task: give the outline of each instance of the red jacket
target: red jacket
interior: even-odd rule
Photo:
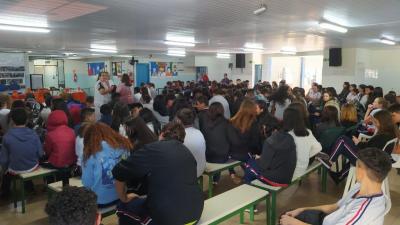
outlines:
[[[59,110],[55,110],[49,115],[48,119],[47,134],[45,139],[44,148],[45,152],[48,157],[49,163],[55,167],[62,168],[76,163],[77,158],[75,152],[75,137],[74,130],[68,127],[68,120],[66,115],[63,111]]]

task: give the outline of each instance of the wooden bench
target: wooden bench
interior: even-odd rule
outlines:
[[[206,163],[206,167],[204,172],[203,174],[208,176],[208,196],[210,199],[213,195],[213,176],[223,171],[231,169],[240,165],[242,163],[239,161],[229,161],[226,163],[221,164],[213,163]]]
[[[56,193],[61,192],[63,188],[62,183],[62,181],[61,181],[53,183],[49,184],[48,183],[47,189],[48,187],[48,193],[49,199]],[[104,218],[113,215],[116,211],[116,207],[115,205],[104,208],[100,208],[99,211],[101,214],[103,219]],[[82,180],[76,177],[74,177],[69,179],[69,186],[83,187]]]
[[[277,193],[278,193],[299,182],[303,179],[302,178],[315,171],[316,170],[321,170],[322,168],[322,177],[321,181],[322,185],[322,192],[325,192],[326,190],[327,174],[327,170],[322,164],[318,162],[314,162],[313,164],[308,167],[304,174],[298,177],[293,178],[291,183],[286,187],[276,187],[268,185],[258,180],[251,181],[251,185],[256,186],[254,187],[260,188],[269,192],[270,194],[267,200],[267,223],[268,225],[272,225],[276,224],[276,199]]]
[[[213,225],[218,224],[240,213],[240,223],[244,223],[244,212],[246,209],[250,209],[250,220],[254,222],[254,206],[258,203],[266,199],[268,195],[268,192],[252,186],[245,184],[206,200],[204,203],[204,208],[200,219],[197,225]]]
[[[19,181],[20,185],[20,192],[22,209],[22,213],[25,213],[25,200],[26,202],[25,195],[25,191],[24,182],[39,178],[44,178],[48,176],[52,176],[54,177],[57,171],[52,169],[48,169],[40,167],[37,168],[37,169],[33,171],[28,173],[18,174],[12,177],[13,191],[13,198],[14,208],[17,208],[18,197],[17,188],[17,181]]]

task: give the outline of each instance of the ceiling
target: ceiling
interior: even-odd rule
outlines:
[[[0,23],[5,18],[9,20],[36,23],[40,26],[48,26],[51,32],[46,34],[8,31],[0,31],[0,50],[16,50],[40,52],[63,52],[88,53],[91,43],[115,45],[119,54],[133,54],[139,50],[147,50],[155,52],[165,52],[168,47],[164,43],[167,33],[195,36],[196,46],[192,48],[186,48],[187,52],[197,53],[210,52],[241,52],[245,42],[262,43],[266,53],[277,53],[284,46],[296,47],[298,52],[317,51],[329,47],[364,47],[373,48],[386,47],[377,41],[382,35],[400,41],[400,0],[355,0],[349,1],[317,0],[264,0],[268,10],[259,16],[252,14],[260,5],[260,0],[99,0],[0,0]],[[317,25],[320,20],[328,20],[348,27],[349,32],[344,34],[323,30]]]

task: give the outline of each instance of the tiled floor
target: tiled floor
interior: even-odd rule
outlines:
[[[335,202],[342,194],[344,186],[344,182],[338,186],[329,180],[328,187],[328,194],[322,194],[319,190],[320,186],[317,174],[313,174],[303,181],[302,185],[290,188],[286,190],[278,195],[278,214],[290,209],[302,206],[310,206]],[[47,200],[47,195],[43,191],[43,186],[37,188],[36,193],[29,196],[27,206],[27,211],[24,215],[19,211],[14,210],[10,202],[0,202],[0,225],[48,225],[46,215],[43,210]],[[392,205],[392,209],[385,219],[385,225],[400,225],[400,176],[393,170],[390,176],[390,180]],[[219,185],[215,187],[215,193],[218,194],[234,187],[229,177],[223,176]],[[259,212],[255,217],[255,221],[253,224],[257,225],[266,224],[265,203],[259,206]],[[103,219],[103,225],[117,225],[117,220],[116,215]],[[229,225],[239,224],[239,217],[236,216],[221,224]],[[249,225],[248,216],[245,221]]]

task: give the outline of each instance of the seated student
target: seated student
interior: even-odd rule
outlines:
[[[192,110],[188,108],[183,108],[177,112],[176,117],[183,125],[185,127],[185,131],[186,135],[185,134],[184,144],[192,153],[197,163],[197,177],[200,177],[203,173],[205,169],[206,163],[206,159],[205,155],[206,149],[206,145],[204,137],[200,130],[193,127],[194,119],[194,114]]]
[[[195,99],[194,108],[196,109],[197,113],[195,122],[196,126],[195,127],[201,131],[202,131],[205,125],[206,118],[207,116],[209,102],[208,104],[208,98],[202,95]]]
[[[79,124],[75,125],[74,129],[75,135],[78,135],[78,132],[81,126],[86,123],[92,123],[96,122],[95,111],[94,109],[90,108],[85,108],[81,110],[80,115],[80,120],[81,122]]]
[[[140,103],[133,103],[128,105],[130,112],[131,116],[135,118],[135,117],[139,116],[140,111],[143,109],[143,105]]]
[[[371,123],[371,120],[375,113],[383,109],[387,109],[388,105],[387,101],[382,97],[377,97],[373,102],[373,103],[368,105],[368,108],[365,114],[364,119],[364,123],[367,124]]]
[[[48,163],[43,164],[43,166],[54,168],[63,168],[68,167],[76,163],[75,146],[75,135],[74,130],[68,127],[68,120],[66,115],[63,111],[59,110],[55,110],[49,115],[48,120],[47,133],[45,138],[44,147],[45,152],[48,159]]]
[[[394,104],[390,107],[388,108],[389,112],[391,112],[393,124],[394,123],[398,126],[396,127],[400,127],[399,124],[400,126],[400,104]]]
[[[28,115],[24,108],[16,108],[11,110],[10,115],[12,120],[15,125],[7,131],[2,140],[2,144],[0,154],[0,165],[3,171],[7,172],[2,183],[2,195],[7,195],[9,192],[10,184],[12,175],[30,172],[36,169],[39,164],[39,160],[43,154],[42,145],[38,136],[32,129],[25,127]]]
[[[125,127],[127,134],[127,136],[130,140],[133,145],[133,150],[137,150],[141,148],[146,144],[148,144],[157,141],[157,137],[149,128],[141,117],[136,117],[129,120],[125,123]]]
[[[331,152],[329,156],[325,154],[320,154],[318,160],[325,166],[329,169],[331,168],[333,162],[336,162],[339,156],[339,155],[343,155],[349,160],[352,165],[355,165],[357,158],[357,152],[361,149],[372,147],[380,149],[383,149],[387,142],[399,136],[399,131],[392,121],[391,114],[385,110],[377,111],[371,120],[376,128],[376,132],[374,136],[367,142],[362,142],[357,138],[353,136],[352,140],[345,136],[340,137]],[[331,173],[332,177],[335,180],[337,178],[341,179],[349,170],[343,170],[337,174]],[[384,149],[389,156],[392,152],[393,148]]]
[[[221,103],[215,102],[210,105],[207,114],[206,122],[202,132],[204,136],[206,145],[206,161],[212,163],[224,163],[229,160],[230,142],[228,136],[228,129],[230,125],[228,120],[224,116],[224,109]]]
[[[68,109],[67,104],[62,98],[55,98],[52,100],[51,107],[52,111],[59,110],[64,111],[65,115],[66,114],[68,121],[68,126],[71,128],[75,127],[74,126],[74,122],[70,112]]]
[[[296,167],[294,172],[293,177],[298,177],[304,174],[308,167],[310,159],[323,149],[321,145],[312,134],[311,130],[307,129],[304,123],[304,117],[302,113],[298,110],[289,106],[285,111],[286,118],[283,122],[283,130],[289,133],[293,137],[296,147],[297,156],[297,160]]]
[[[44,97],[45,97],[45,102],[39,116],[41,116],[40,117],[42,121],[43,126],[46,127],[48,118],[49,114],[50,116],[51,110],[51,105],[53,98],[50,94],[46,93]]]
[[[342,106],[340,116],[340,123],[346,130],[346,136],[351,137],[355,135],[357,135],[357,129],[358,119],[357,110],[354,104],[351,104],[347,103]]]
[[[97,197],[95,193],[83,187],[67,186],[69,187],[64,187],[62,191],[58,193],[52,198],[49,201],[46,205],[45,210],[49,218],[49,225],[100,225],[101,221],[101,215],[98,211],[98,208],[96,203]]]
[[[130,111],[128,105],[124,103],[120,102],[116,102],[113,108],[112,115],[112,119],[111,128],[116,131],[120,133],[121,135],[126,136],[126,132],[123,126],[124,122],[128,119],[130,115]]]
[[[145,145],[143,148],[136,151],[126,160],[124,160],[115,166],[112,172],[116,181],[115,185],[121,202],[118,207],[117,213],[119,217],[119,225],[131,225],[140,224],[146,221],[148,225],[155,224],[172,225],[194,223],[199,220],[202,212],[204,203],[203,194],[197,183],[196,164],[196,160],[190,152],[183,144],[185,133],[184,127],[180,124],[174,123],[170,123],[163,127],[160,137],[160,141]],[[146,178],[148,185],[147,197],[140,197],[132,193],[126,195],[125,188],[125,182],[130,181],[139,181]]]
[[[141,117],[144,121],[148,127],[154,134],[158,136],[160,133],[161,129],[161,125],[159,121],[156,118],[151,110],[147,108],[143,108],[139,113],[139,117]]]
[[[103,123],[90,124],[84,135],[84,155],[82,163],[82,181],[83,185],[97,194],[97,202],[100,208],[107,207],[114,204],[118,201],[118,196],[114,184],[114,179],[111,172],[115,165],[123,158],[127,158],[128,153],[133,147],[132,143],[126,138],[122,136]]]
[[[336,107],[334,106],[329,105],[324,107],[321,116],[321,123],[317,124],[316,127],[315,136],[318,138],[320,138],[323,132],[331,128],[339,127],[341,126],[339,122],[338,112]]]
[[[296,144],[292,136],[284,130],[273,132],[271,136],[265,140],[262,151],[261,156],[255,158],[257,159],[250,158],[245,165],[245,172],[244,181],[249,184],[253,180],[257,179],[266,184],[273,186],[280,186],[285,187],[291,182],[296,166]],[[284,124],[290,119],[288,117],[292,115],[291,110],[286,109],[283,115],[283,127],[289,128],[289,126]]]
[[[99,121],[109,126],[111,126],[112,120],[112,109],[110,105],[108,104],[103,104],[100,108],[101,117]]]
[[[87,96],[86,99],[85,105],[86,103],[86,108],[93,108],[93,109],[95,108],[94,101],[94,97],[92,96]]]
[[[382,183],[387,176],[391,169],[391,161],[388,155],[384,153],[381,149],[375,148],[367,148],[357,152],[357,160],[355,173],[357,182],[345,196],[336,203],[328,205],[324,205],[313,207],[300,208],[286,213],[280,218],[280,225],[347,225],[351,224],[374,225],[383,225],[384,221],[384,214],[387,202],[386,198],[382,192]]]
[[[87,129],[93,123],[85,123],[80,127],[76,136],[75,145],[75,152],[77,159],[76,165],[79,166],[78,170],[78,174],[81,174],[81,169],[83,157],[84,147],[84,135]]]
[[[9,123],[8,118],[10,111],[9,107],[11,106],[10,98],[8,95],[2,94],[0,96],[0,120],[1,136],[8,132],[9,127]]]

